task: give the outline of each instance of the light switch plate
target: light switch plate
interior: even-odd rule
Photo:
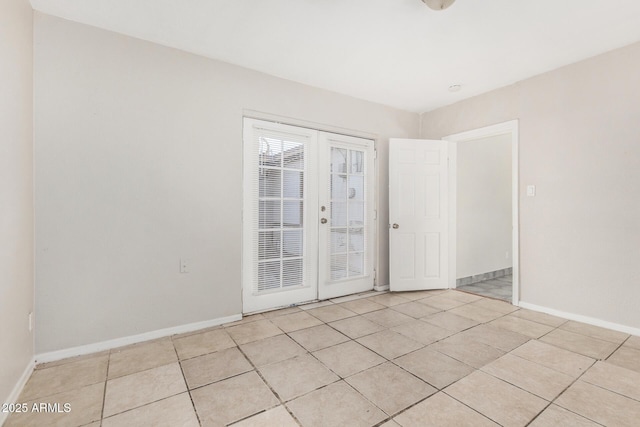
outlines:
[[[528,185],[527,188],[527,196],[530,197],[534,197],[536,194],[536,186],[534,185]]]

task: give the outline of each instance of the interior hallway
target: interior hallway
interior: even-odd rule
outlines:
[[[372,293],[254,315],[228,325],[39,366],[28,382],[19,401],[71,403],[71,412],[12,414],[6,427],[51,425],[103,427],[126,426],[365,426],[443,426],[454,425],[491,426],[636,426],[640,415],[640,338],[515,307],[507,303],[453,290],[403,293]]]

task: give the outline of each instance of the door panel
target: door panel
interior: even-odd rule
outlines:
[[[398,291],[447,288],[448,275],[448,159],[447,142],[442,141],[390,139],[390,162],[389,166],[390,198],[389,214],[390,218],[390,290]]]

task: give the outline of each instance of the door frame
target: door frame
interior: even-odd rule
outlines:
[[[449,175],[449,288],[456,288],[457,270],[456,260],[457,246],[457,143],[501,135],[511,135],[512,177],[512,262],[513,266],[512,293],[512,304],[518,306],[520,299],[519,272],[519,159],[518,151],[519,143],[519,122],[517,119],[447,136],[441,139],[449,142],[450,146],[449,155],[450,160]]]

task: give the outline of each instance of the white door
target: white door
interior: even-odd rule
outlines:
[[[373,288],[372,260],[373,246],[373,209],[372,198],[373,182],[372,141],[329,134],[310,129],[251,119],[244,119],[243,208],[243,312],[247,313],[343,295]],[[346,158],[338,162],[339,155],[344,153]]]
[[[390,257],[390,291],[398,291],[438,289],[448,288],[448,143],[443,141],[401,139],[390,139],[389,185]]]
[[[373,196],[374,178],[373,141],[354,137],[325,133],[320,133],[319,137],[320,157],[320,167],[319,184],[320,188],[319,277],[319,300],[370,290],[374,287],[373,276],[373,258],[374,242],[373,235],[374,221]]]

